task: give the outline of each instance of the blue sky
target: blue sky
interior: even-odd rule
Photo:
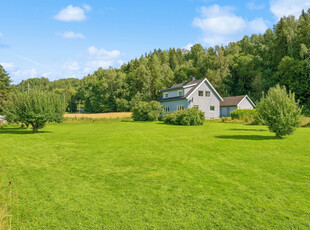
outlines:
[[[157,48],[166,49],[170,47],[181,48],[189,48],[193,44],[200,43],[205,47],[212,46],[238,40],[247,34],[262,33],[268,28],[272,27],[282,15],[291,15],[299,16],[301,9],[310,7],[310,0],[282,0],[260,1],[256,0],[238,1],[194,0],[113,0],[87,0],[79,1],[51,0],[47,1],[37,0],[30,1],[13,0],[1,2],[0,39],[0,63],[9,72],[14,83],[18,83],[22,80],[32,77],[47,77],[51,80],[70,77],[76,77],[80,78],[92,72],[99,67],[108,68],[109,66],[118,67],[122,64],[145,53]]]

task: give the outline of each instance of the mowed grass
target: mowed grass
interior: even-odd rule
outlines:
[[[12,210],[12,229],[196,229],[310,229],[310,128],[299,128],[295,134],[284,139],[276,139],[273,134],[268,132],[266,127],[231,123],[207,122],[202,126],[188,127],[166,125],[159,122],[124,122],[113,120],[78,121],[59,124],[50,124],[38,134],[32,134],[31,130],[20,129],[16,127],[0,129],[1,146],[0,153],[1,170],[5,185],[10,182],[14,194]]]

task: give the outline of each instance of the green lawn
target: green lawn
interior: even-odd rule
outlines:
[[[299,128],[295,134],[284,139],[276,139],[273,134],[268,132],[266,127],[231,123],[206,122],[203,126],[187,127],[166,125],[159,122],[124,122],[110,120],[106,121],[83,121],[75,123],[51,124],[37,134],[32,134],[30,130],[15,128],[0,129],[1,146],[0,153],[1,172],[4,187],[11,181],[13,193],[12,228],[33,229],[199,229],[310,229],[310,128]]]

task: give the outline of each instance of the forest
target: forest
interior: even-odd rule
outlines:
[[[232,42],[225,46],[218,46],[206,48],[199,44],[192,46],[190,50],[171,48],[167,50],[156,49],[124,64],[119,68],[99,69],[80,80],[73,78],[57,80],[52,82],[45,78],[36,78],[25,80],[16,85],[12,85],[13,90],[28,90],[28,84],[31,89],[38,88],[45,90],[54,91],[62,95],[68,107],[68,111],[75,112],[78,102],[82,102],[85,112],[96,113],[101,112],[130,111],[133,105],[139,101],[157,100],[161,95],[160,90],[181,82],[189,81],[191,75],[198,79],[206,77],[222,96],[230,96],[248,94],[256,103],[261,97],[263,92],[267,91],[270,87],[280,84],[295,93],[296,97],[304,107],[304,113],[309,113],[310,107],[310,8],[306,11],[303,11],[298,19],[293,16],[283,17],[271,29],[267,29],[264,34],[254,34],[250,36],[244,36],[242,40],[236,42]]]

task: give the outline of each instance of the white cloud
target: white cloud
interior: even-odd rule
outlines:
[[[293,0],[295,1],[289,0],[272,0],[270,3],[270,10],[276,17],[278,21],[282,16],[288,16],[293,15],[296,17],[298,17],[301,13],[302,9],[303,9],[307,10],[310,6],[310,0]]]
[[[62,21],[82,21],[86,19],[85,13],[84,9],[83,9],[79,7],[75,7],[71,5],[68,5],[67,7],[61,10],[60,10],[58,14],[54,16],[54,19]]]
[[[72,31],[67,31],[62,34],[60,35],[64,38],[70,39],[73,38],[78,38],[82,39],[86,37],[84,35],[80,33],[76,33]]]
[[[13,63],[3,62],[0,63],[0,64],[5,70],[10,72],[14,70],[15,70],[16,67],[15,66]]]
[[[257,4],[254,2],[248,2],[247,4],[247,8],[251,10],[260,10],[265,8],[265,4]]]
[[[261,33],[266,31],[268,27],[267,26],[265,22],[262,18],[257,18],[249,22],[248,23],[249,27],[249,31],[253,33]]]
[[[13,71],[11,75],[13,80],[14,80],[14,84],[16,82],[20,82],[20,81],[25,79],[39,77],[38,74],[37,70],[33,68],[32,69],[22,70]]]
[[[80,57],[81,60],[77,61],[70,61],[66,62],[63,66],[64,71],[66,76],[75,77],[81,77],[87,74],[91,73],[101,67],[101,68],[106,69],[110,67],[110,66],[114,67],[121,66],[124,62],[121,57],[123,56],[119,50],[113,50],[109,51],[103,48],[98,48],[94,46],[90,46],[87,50],[87,54]]]
[[[87,11],[91,11],[92,9],[92,7],[91,6],[87,4],[83,4],[83,8]]]
[[[245,34],[256,33],[263,33],[267,28],[266,24],[262,18],[257,18],[251,21],[249,21],[240,16],[234,15],[234,8],[227,6],[220,6],[216,4],[208,7],[200,7],[200,17],[194,18],[192,25],[201,29],[203,33],[203,42],[211,46],[225,44],[229,42],[238,40],[242,38]]]
[[[69,72],[71,72],[69,73],[75,72],[81,69],[80,68],[80,67],[77,61],[70,61],[66,62],[63,66],[63,70],[64,69]]]
[[[194,45],[192,43],[188,43],[184,48],[183,46],[183,49],[190,50],[192,49],[190,48]]]

